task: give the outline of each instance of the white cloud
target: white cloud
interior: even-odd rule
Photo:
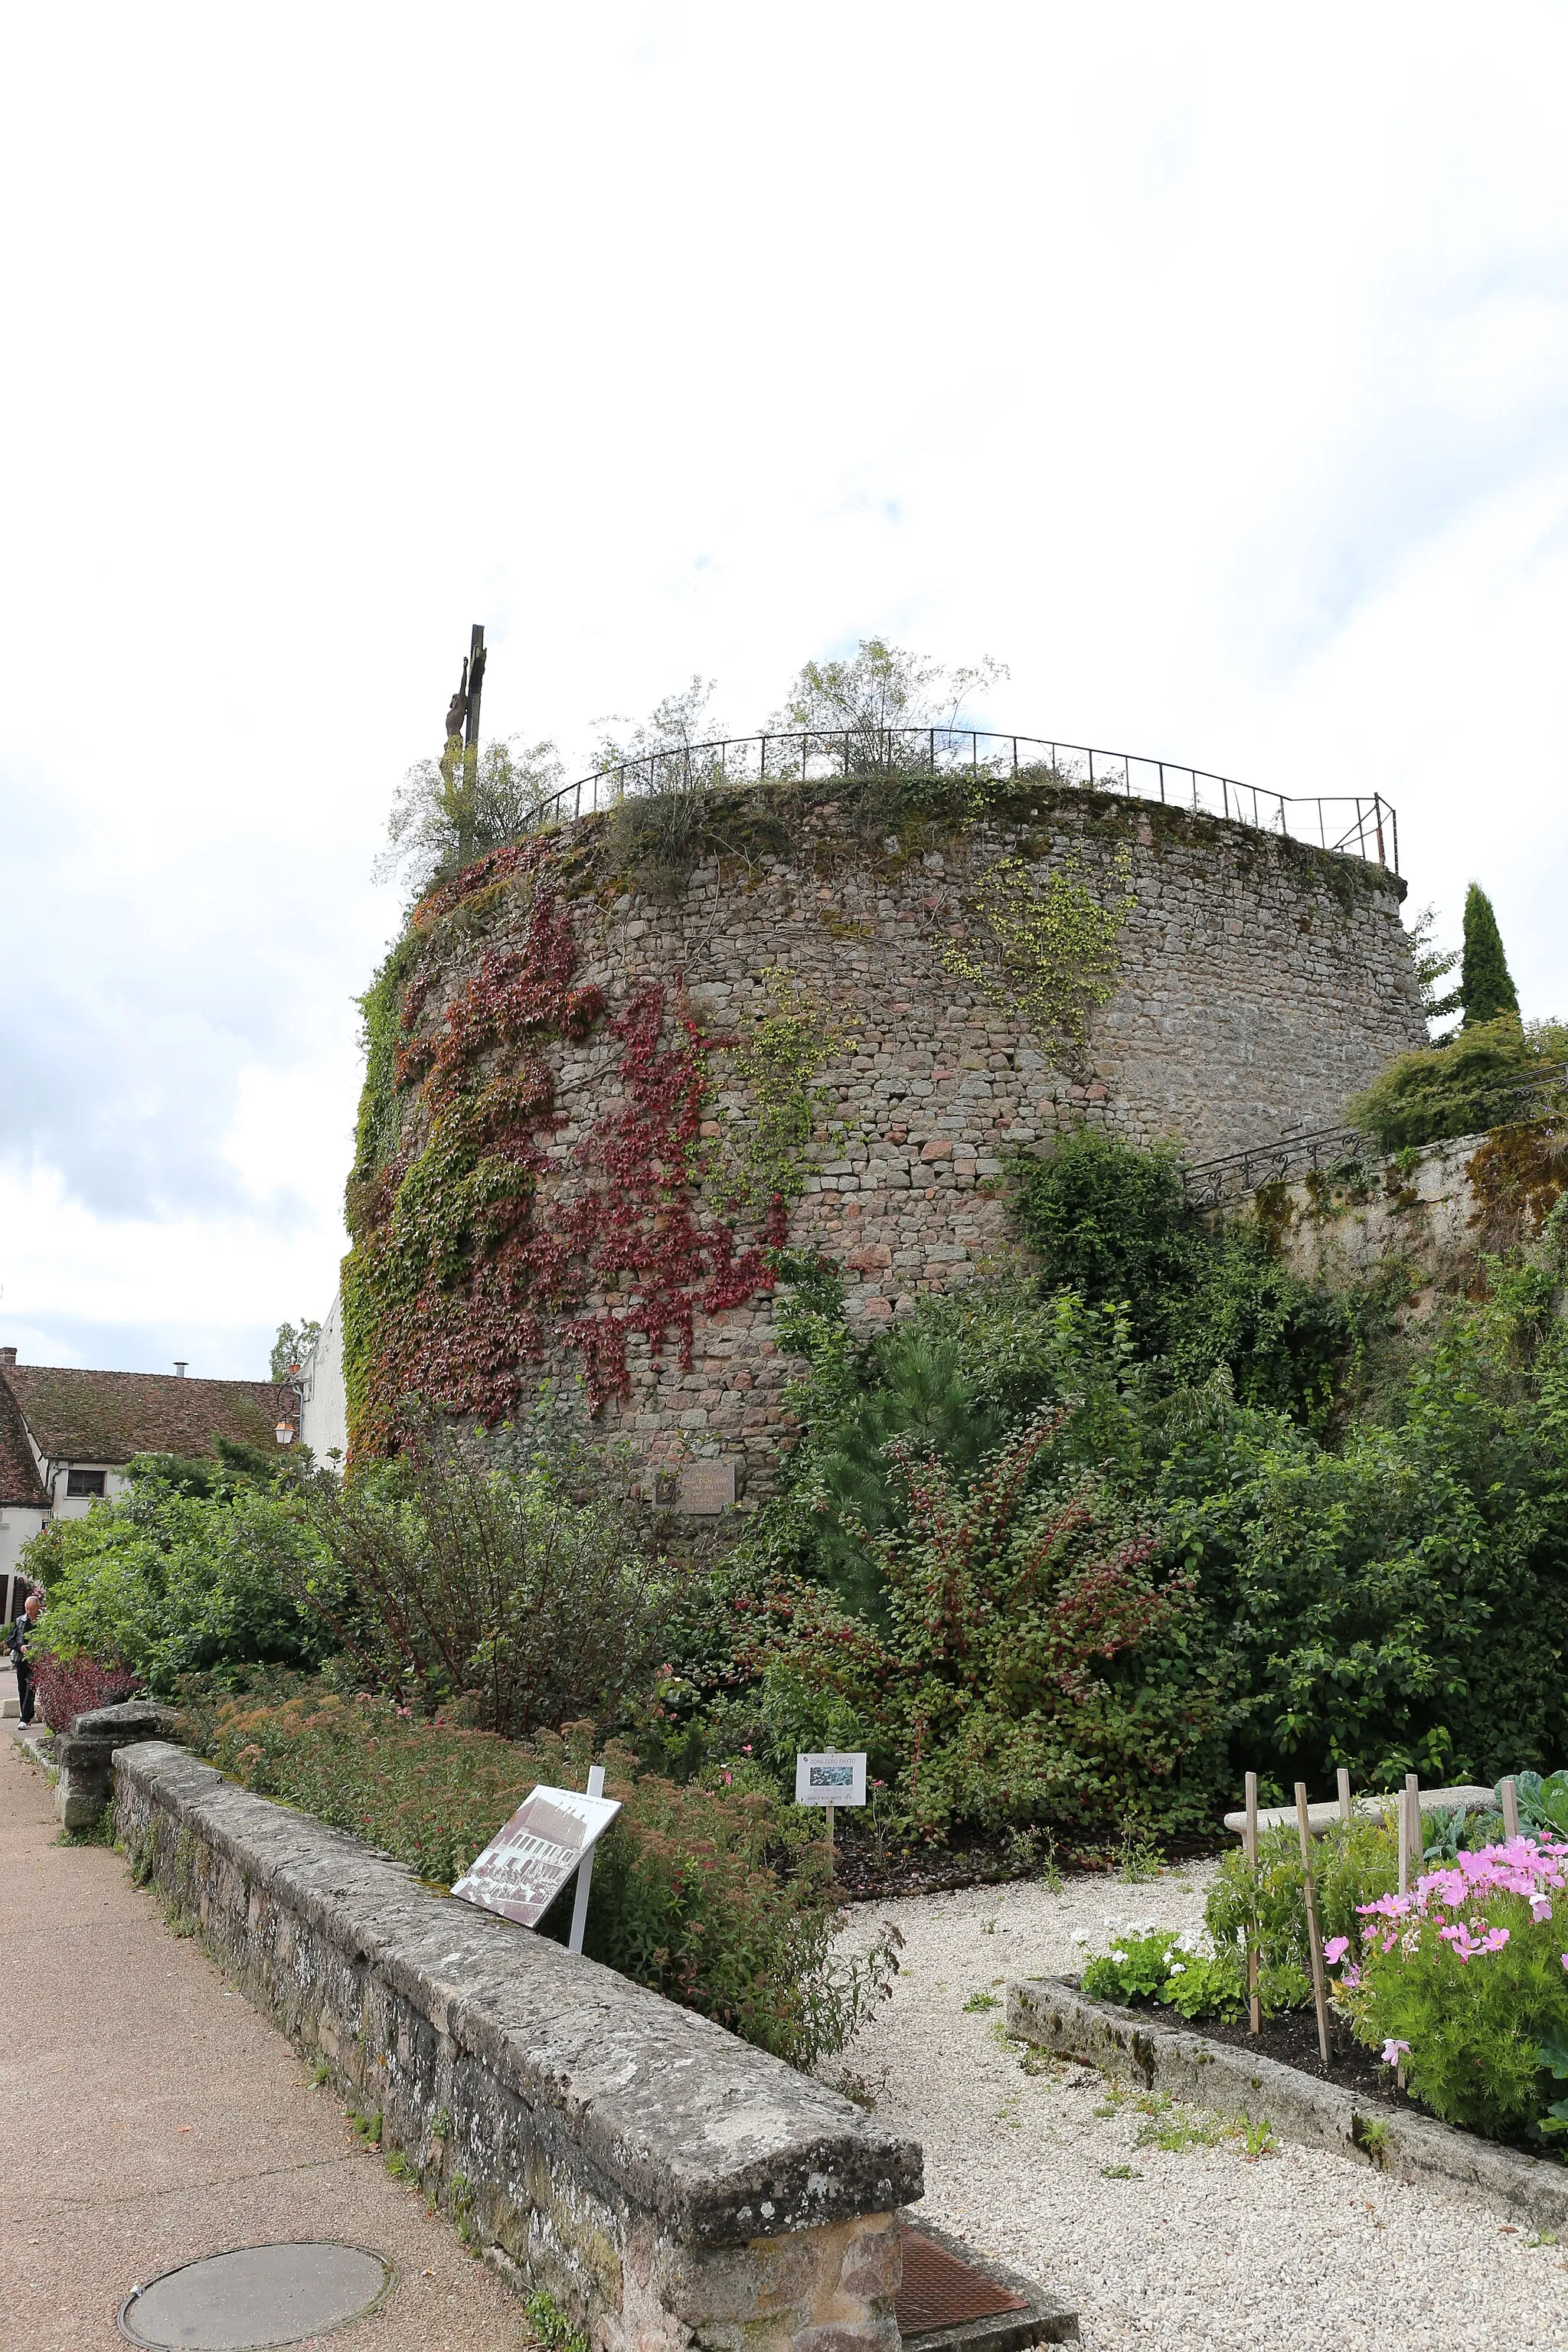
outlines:
[[[433,743],[473,617],[489,624],[488,719],[585,754],[598,713],[638,710],[700,670],[734,726],[759,723],[802,658],[879,629],[951,659],[990,652],[1012,665],[999,723],[1186,759],[1285,790],[1381,788],[1397,801],[1413,894],[1456,914],[1471,872],[1491,887],[1530,1011],[1568,1010],[1568,967],[1547,902],[1562,852],[1567,218],[1557,124],[1568,29],[1559,8],[1520,5],[1508,31],[1455,5],[1316,10],[896,6],[472,8],[117,9],[100,4],[8,21],[0,167],[12,342],[0,390],[8,482],[0,605],[0,777],[5,977],[0,998],[0,1309],[150,1349],[201,1317],[237,1356],[271,1322],[331,1297],[356,1070],[353,1007],[396,914],[367,873],[395,779]]]

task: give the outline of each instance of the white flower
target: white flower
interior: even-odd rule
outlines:
[[[1183,1932],[1177,1938],[1177,1948],[1191,1956],[1197,1956],[1202,1949],[1202,1941],[1200,1936],[1194,1931],[1190,1929]]]
[[[1169,1965],[1168,1975],[1173,1978],[1182,1976],[1186,1972],[1184,1963],[1173,1962]]]
[[[1079,1929],[1072,1932],[1071,1940],[1074,1945],[1082,1948],[1087,1948],[1092,1940],[1087,1930]]]
[[[1128,1955],[1124,1948],[1111,1951],[1110,1957],[1114,1962],[1120,1965],[1125,1964],[1128,1959]]]

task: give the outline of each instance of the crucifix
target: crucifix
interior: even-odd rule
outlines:
[[[486,659],[483,624],[473,624],[471,630],[470,653],[464,662],[461,681],[449,704],[446,719],[445,736],[448,752],[455,739],[463,738],[465,766],[477,755],[482,686]]]

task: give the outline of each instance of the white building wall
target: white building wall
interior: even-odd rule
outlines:
[[[302,1403],[301,1440],[321,1464],[335,1451],[341,1462],[348,1448],[347,1407],[343,1372],[341,1294],[333,1298],[314,1348],[303,1367],[300,1385]]]

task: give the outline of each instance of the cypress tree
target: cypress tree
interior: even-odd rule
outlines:
[[[1509,1011],[1518,1015],[1520,1009],[1516,990],[1508,968],[1501,937],[1490,899],[1479,885],[1472,883],[1468,891],[1464,914],[1460,997],[1463,1008],[1463,1026],[1469,1027]]]

